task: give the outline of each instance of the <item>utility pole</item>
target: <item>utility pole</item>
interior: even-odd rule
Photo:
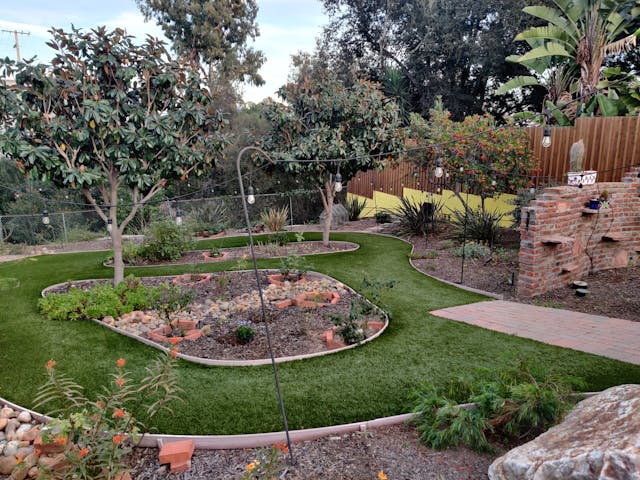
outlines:
[[[17,61],[19,62],[21,61],[20,52],[19,39],[18,35],[30,35],[30,32],[27,32],[15,30],[2,30],[2,32],[13,33],[14,35],[15,43],[14,47],[16,50]]]

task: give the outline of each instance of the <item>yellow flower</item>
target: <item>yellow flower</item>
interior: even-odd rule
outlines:
[[[388,477],[387,476],[382,469],[378,474],[377,476],[379,480],[387,480]]]
[[[258,460],[256,460],[247,465],[246,470],[249,472],[253,471],[260,463]]]
[[[96,125],[94,120],[91,120],[89,123],[89,125],[91,129],[95,129],[95,127]]]

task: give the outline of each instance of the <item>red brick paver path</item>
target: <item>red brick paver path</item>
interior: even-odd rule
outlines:
[[[505,301],[486,301],[461,306],[432,311],[434,315],[509,334],[532,339],[549,344],[569,348],[640,365],[640,323],[626,320],[557,309],[541,307]]]

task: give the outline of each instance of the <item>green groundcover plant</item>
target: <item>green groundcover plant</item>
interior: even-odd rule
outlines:
[[[584,387],[584,382],[574,377],[552,375],[541,372],[534,374],[525,362],[521,361],[515,368],[501,370],[496,374],[484,373],[481,378],[457,377],[452,379],[446,387],[438,387],[427,383],[413,393],[413,412],[417,415],[415,421],[422,441],[431,448],[442,449],[463,445],[478,451],[493,451],[490,441],[491,437],[511,443],[535,436],[560,420],[573,403],[567,399],[573,387]]]

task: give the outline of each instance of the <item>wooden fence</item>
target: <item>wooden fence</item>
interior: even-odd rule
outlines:
[[[538,184],[566,184],[569,167],[569,151],[572,144],[582,138],[585,144],[584,170],[598,170],[597,178],[598,182],[606,182],[619,181],[632,166],[640,164],[640,117],[612,117],[578,118],[574,127],[551,127],[551,146],[545,149],[541,146],[543,127],[529,127],[530,143],[535,155],[540,161],[541,175],[531,180]],[[404,187],[436,193],[443,186],[442,181],[436,182],[432,172],[416,166],[407,160],[402,160],[396,169],[362,172],[349,182],[348,192],[372,198],[374,190],[401,196]]]

